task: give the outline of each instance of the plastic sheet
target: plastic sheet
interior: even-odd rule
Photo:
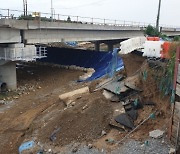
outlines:
[[[122,59],[117,54],[119,50],[115,48],[113,52],[103,52],[87,50],[74,49],[60,48],[47,48],[47,58],[41,59],[38,61],[52,63],[57,64],[71,66],[69,65],[74,65],[87,68],[94,68],[95,71],[91,77],[86,80],[87,81],[95,80],[96,79],[101,77],[105,75],[107,75],[110,77],[112,77],[116,71],[118,71],[124,69],[124,65]]]

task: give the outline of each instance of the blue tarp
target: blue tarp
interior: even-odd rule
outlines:
[[[87,68],[93,68],[95,69],[95,73],[89,78],[86,80],[89,81],[94,80],[108,74],[111,78],[114,74],[116,70],[117,71],[124,69],[124,65],[122,60],[121,57],[117,56],[118,49],[116,49],[112,52],[103,52],[87,50],[74,49],[58,48],[47,48],[47,58],[45,58],[38,61],[52,63],[56,64],[65,65],[71,66],[69,65],[74,65]]]

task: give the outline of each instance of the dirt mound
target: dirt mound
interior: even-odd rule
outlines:
[[[131,76],[132,75],[138,70],[139,70],[145,60],[145,58],[141,56],[137,55],[139,54],[134,53],[130,53],[125,55],[120,55],[123,60],[125,68],[125,69],[127,76]]]
[[[39,136],[40,140],[44,142],[45,143],[49,142],[51,140],[49,138],[54,130],[60,128],[58,133],[57,134],[56,138],[58,138],[53,142],[57,145],[65,145],[70,143],[74,141],[77,142],[81,142],[85,141],[88,142],[101,136],[102,129],[103,130],[107,132],[108,132],[110,128],[109,127],[109,121],[111,117],[112,113],[112,108],[110,104],[106,100],[102,98],[98,98],[100,94],[96,93],[90,95],[86,95],[76,102],[77,106],[73,107],[73,109],[67,110],[62,113],[63,114],[56,115],[56,117],[51,121],[41,130],[38,132],[41,132]]]

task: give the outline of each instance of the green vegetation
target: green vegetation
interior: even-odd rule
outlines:
[[[175,67],[176,51],[177,47],[180,46],[180,43],[175,42],[171,44],[169,52],[170,58],[168,61],[166,67],[165,65],[165,70],[163,76],[161,77],[160,84],[160,89],[164,95],[171,94],[173,91],[173,87],[174,71]]]
[[[19,19],[17,20],[34,20],[47,21],[51,21],[51,18],[43,17],[33,17],[31,14],[26,16],[22,15],[17,18]]]
[[[180,36],[175,36],[173,40],[176,41],[180,41]]]
[[[149,36],[156,37],[160,36],[161,33],[159,32],[158,31],[156,28],[150,25],[148,25],[148,28],[147,26],[144,33]]]

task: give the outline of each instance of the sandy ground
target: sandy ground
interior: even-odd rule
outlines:
[[[19,90],[11,95],[6,96],[7,104],[0,106],[0,153],[5,154],[9,154],[18,153],[18,148],[22,142],[33,140],[45,150],[52,149],[57,153],[62,153],[67,150],[66,146],[71,144],[82,143],[87,145],[91,144],[98,149],[104,148],[109,152],[114,149],[116,149],[116,145],[106,143],[106,139],[112,138],[117,141],[123,138],[128,133],[113,129],[108,125],[116,108],[122,108],[122,105],[110,102],[111,101],[105,99],[101,90],[93,93],[82,95],[75,101],[73,107],[67,108],[63,102],[59,100],[58,96],[63,93],[88,85],[88,86],[92,83],[77,83],[76,80],[84,72],[61,69],[57,67],[47,66],[40,66],[35,63],[26,64],[28,63],[21,65],[20,64],[17,70],[18,84]],[[169,119],[167,112],[169,109],[169,101],[167,97],[161,97],[159,93],[149,96],[145,96],[150,92],[157,88],[149,86],[152,84],[151,79],[147,82],[143,82],[142,87],[145,91],[139,95],[143,100],[147,101],[147,100],[155,102],[157,106],[147,106],[138,111],[139,117],[135,123],[137,124],[150,114],[157,109],[159,110],[156,120],[150,120],[138,130],[130,136],[130,138],[141,141],[148,137],[149,131],[159,128],[165,130]],[[131,54],[122,56],[125,64],[127,76],[132,76],[142,65],[145,59],[135,54]],[[50,137],[55,130],[59,130],[54,141],[50,141]],[[101,136],[102,131],[106,131],[107,135]]]

